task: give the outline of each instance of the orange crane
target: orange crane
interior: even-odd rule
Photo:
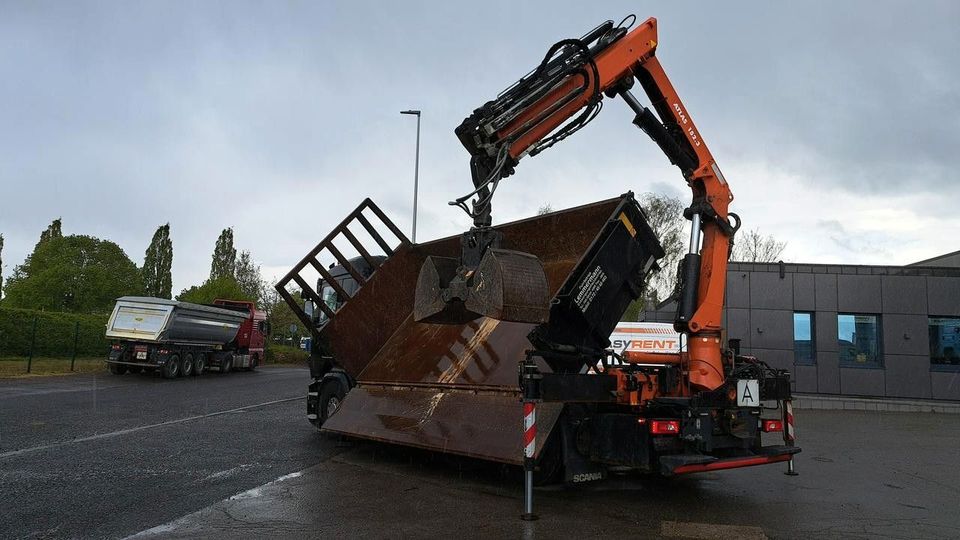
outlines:
[[[448,275],[438,277],[446,290],[433,280],[421,280],[417,303],[445,308],[447,312],[420,312],[417,319],[440,323],[447,314],[456,322],[463,321],[462,307],[454,305],[458,299],[469,305],[489,305],[496,302],[470,301],[474,295],[499,296],[506,305],[531,305],[530,283],[545,283],[541,271],[529,259],[516,254],[509,261],[523,286],[493,291],[488,287],[480,292],[473,278],[487,248],[497,248],[499,239],[491,224],[491,200],[500,180],[512,174],[521,158],[539,153],[585,126],[601,110],[603,97],[619,96],[636,112],[634,123],[654,140],[672,162],[679,167],[694,197],[685,214],[692,222],[689,250],[681,265],[676,328],[687,336],[688,350],[683,362],[689,367],[689,381],[695,389],[714,390],[723,383],[721,325],[727,261],[740,218],[727,210],[734,195],[655,54],[658,42],[656,20],[651,17],[630,31],[624,24],[632,15],[617,25],[608,20],[580,39],[563,40],[551,47],[541,64],[528,75],[477,110],[455,130],[458,137],[471,155],[471,169],[475,191],[451,203],[465,209],[474,219],[474,227],[464,235],[463,252],[458,265],[446,264]],[[660,120],[632,94],[633,81],[640,82]],[[676,358],[632,354],[625,357],[632,361],[680,361]],[[435,261],[429,261],[422,276],[442,273]],[[500,319],[540,322],[543,317],[524,318],[499,316]],[[472,311],[468,316],[491,315]],[[444,295],[446,305],[437,300]]]
[[[789,372],[741,354],[735,339],[724,348],[721,325],[727,262],[740,219],[728,209],[733,197],[728,184],[655,55],[658,41],[655,18],[631,28],[632,16],[617,24],[609,20],[578,39],[562,40],[551,47],[537,68],[470,114],[454,132],[471,155],[472,191],[452,202],[473,217],[473,226],[463,234],[416,244],[411,242],[368,198],[277,283],[277,290],[314,335],[307,405],[307,419],[325,432],[429,449],[525,466],[525,516],[531,518],[533,473],[576,483],[602,479],[611,468],[674,475],[783,462],[793,474],[794,437]],[[608,338],[631,301],[641,296],[644,280],[665,253],[632,194],[493,227],[490,204],[500,182],[512,174],[523,157],[537,154],[586,126],[599,113],[605,98],[621,97],[635,113],[634,121],[679,168],[694,197],[683,215],[692,221],[689,248],[678,273],[676,327],[686,344],[675,354],[612,353]],[[378,256],[351,231],[365,229],[384,255]],[[642,105],[630,90],[637,81],[651,101],[652,110]],[[306,303],[303,310],[284,287],[296,282]],[[349,260],[335,244],[352,245],[360,256]],[[315,290],[300,273],[312,269],[320,276]],[[325,268],[319,256],[333,257],[340,264]],[[515,435],[522,414],[522,438]]]

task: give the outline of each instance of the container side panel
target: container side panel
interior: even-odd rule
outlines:
[[[451,453],[512,464],[521,464],[523,456],[522,435],[522,409],[517,394],[479,394],[421,389],[379,387],[361,385],[351,390],[338,410],[324,423],[323,431]],[[539,405],[537,411],[538,441],[538,454],[559,416],[563,405],[543,403]]]

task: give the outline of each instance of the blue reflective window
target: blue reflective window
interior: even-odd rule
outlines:
[[[881,367],[880,317],[876,315],[850,314],[838,314],[838,339],[840,362],[841,366],[854,367]]]
[[[794,333],[794,347],[795,363],[811,365],[815,363],[815,350],[814,329],[813,325],[814,317],[812,313],[802,312],[795,312],[793,317]]]
[[[930,361],[932,366],[949,366],[960,369],[960,318],[954,317],[929,317],[929,324]]]

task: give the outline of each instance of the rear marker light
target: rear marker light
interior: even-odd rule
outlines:
[[[653,420],[649,422],[650,429],[650,433],[654,435],[679,435],[679,421],[673,420]]]
[[[762,420],[761,427],[762,431],[767,433],[774,432],[783,432],[783,422],[779,420]]]

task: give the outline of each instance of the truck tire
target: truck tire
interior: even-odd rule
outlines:
[[[112,374],[117,375],[123,375],[127,370],[127,366],[123,364],[115,363],[109,363],[109,370]]]
[[[326,422],[330,415],[338,409],[346,394],[346,390],[338,380],[332,380],[327,382],[322,386],[319,397],[318,410],[320,425]]]
[[[179,376],[184,377],[192,376],[194,368],[194,354],[187,352],[181,360]]]
[[[227,354],[222,357],[220,364],[220,373],[223,374],[229,373],[231,371],[233,362],[233,354]]]
[[[257,355],[255,355],[251,357],[250,365],[248,369],[248,371],[255,371],[258,365],[259,361],[259,359]]]
[[[180,360],[178,355],[171,355],[164,366],[162,372],[164,378],[171,379],[176,378],[179,374]]]
[[[142,366],[128,366],[128,371],[133,374],[137,374],[141,373],[142,369],[143,369]]]
[[[206,358],[203,353],[199,353],[195,356],[194,363],[194,369],[192,375],[197,376],[202,375],[204,370],[206,367]]]

